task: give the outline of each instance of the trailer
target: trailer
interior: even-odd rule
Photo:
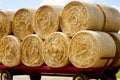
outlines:
[[[107,63],[103,66],[105,67],[93,68],[77,68],[71,65],[66,66],[61,68],[52,68],[46,65],[41,66],[37,67],[30,67],[23,65],[21,65],[13,67],[7,67],[1,64],[0,66],[1,76],[1,80],[11,80],[13,79],[13,75],[23,75],[25,74],[30,75],[30,79],[33,80],[41,80],[41,76],[43,75],[52,76],[72,76],[73,78],[73,80],[87,80],[91,79],[104,80],[116,80],[116,78],[115,74],[118,72],[119,68],[120,67],[114,67],[108,66],[108,67],[106,66],[110,59],[113,59],[113,57],[103,57],[100,59],[107,59]]]

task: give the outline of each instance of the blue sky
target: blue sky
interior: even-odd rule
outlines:
[[[0,0],[0,9],[17,9],[26,7],[29,8],[37,8],[41,5],[46,4],[54,4],[59,5],[63,4],[63,5],[69,2],[69,1],[73,1],[71,0]],[[83,0],[83,1],[95,3],[100,3],[105,4],[110,6],[114,6],[116,8],[120,10],[120,0]]]
[[[109,5],[113,5],[120,6],[120,0],[94,0],[92,1],[98,2]]]
[[[26,7],[31,8],[35,8],[39,6],[41,2],[41,0],[0,0],[0,9],[17,9]]]

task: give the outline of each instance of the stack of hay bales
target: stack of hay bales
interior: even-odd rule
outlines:
[[[1,40],[0,45],[0,62],[7,66],[11,67],[19,65],[22,62],[25,66],[34,67],[41,66],[45,63],[46,65],[54,68],[58,68],[63,67],[69,64],[70,63],[74,66],[78,68],[102,67],[107,66],[120,66],[120,61],[118,56],[120,56],[120,52],[119,48],[120,42],[120,35],[117,33],[120,29],[120,13],[115,9],[111,7],[99,4],[92,4],[83,2],[73,1],[63,6],[54,6],[46,5],[40,6],[37,10],[35,9],[29,9],[23,8],[16,11],[12,19],[12,26],[7,29],[7,33],[5,34],[1,37],[1,32],[0,35]],[[113,57],[106,65],[106,63],[108,59],[100,59],[104,57]],[[3,23],[4,25],[4,20],[0,19]],[[12,32],[11,36],[7,34],[11,33],[9,32]],[[11,24],[7,21],[9,25]],[[7,63],[11,62],[11,64]],[[13,60],[16,59],[16,61]]]
[[[62,24],[61,28],[64,33],[71,37],[72,37],[70,44],[69,53],[69,59],[72,64],[76,67],[81,68],[100,67],[109,66],[111,63],[114,64],[116,60],[110,59],[106,66],[105,65],[108,59],[100,59],[103,57],[111,57],[115,58],[116,50],[116,46],[114,41],[111,36],[107,33],[105,32],[118,32],[120,29],[120,13],[115,9],[114,8],[103,5],[97,4],[90,4],[82,2],[78,2],[74,1],[69,3],[64,7],[62,15]],[[119,62],[118,60],[118,63],[120,66]],[[119,41],[118,43],[120,43]],[[117,54],[118,56],[118,53]]]
[[[0,42],[1,40],[0,45],[0,63],[2,63],[7,66],[11,66],[18,65],[19,62],[19,57],[18,57],[19,53],[19,49],[18,51],[19,47],[19,42],[17,38],[12,36],[7,36],[12,33],[11,29],[12,25],[12,20],[14,13],[14,11],[8,10],[1,10],[0,13]],[[13,51],[17,51],[15,52],[18,53],[18,55],[15,56],[15,54],[14,53],[12,54]],[[16,60],[15,59],[17,57],[18,58],[17,60],[18,60],[17,62],[13,61],[12,63],[12,60]],[[11,58],[9,58],[7,60],[8,55],[9,57]],[[10,57],[14,57],[12,56],[16,57],[14,58],[12,58]],[[13,50],[11,50],[12,48]]]
[[[33,26],[33,19],[35,11],[36,10],[32,9],[20,8],[22,9],[18,9],[16,12],[15,10],[13,15],[10,14],[10,12],[6,11],[6,15],[8,15],[4,17],[6,18],[2,18],[5,20],[0,21],[4,23],[4,26],[2,23],[2,27],[5,27],[1,30],[3,30],[5,34],[1,37],[4,37],[1,39],[0,46],[0,56],[1,54],[0,62],[6,66],[11,67],[16,66],[20,64],[21,64],[21,43],[22,43],[24,38],[29,35],[34,33]]]
[[[82,2],[78,2],[74,1],[69,3],[64,7],[64,8],[61,15],[61,29],[63,33],[70,37],[71,37],[69,48],[69,56],[68,56],[71,63],[76,67],[81,68],[99,67],[110,66],[113,61],[113,59],[110,59],[108,63],[107,63],[107,58],[106,59],[102,59],[100,58],[106,57],[113,57],[114,59],[116,52],[116,47],[115,43],[113,39],[107,32],[118,32],[120,28],[120,13],[115,9],[114,8],[103,5],[97,4],[90,4]],[[49,57],[52,57],[54,54],[54,49],[49,52],[49,47],[45,49],[43,46],[43,53],[41,54],[44,54],[43,59],[46,57],[48,57],[44,51],[46,50],[47,54],[49,53]],[[45,63],[49,66],[48,62],[55,62],[55,60],[53,58],[52,61],[47,61],[45,60]],[[46,42],[48,38],[44,41]],[[54,67],[56,66],[52,66],[50,67]],[[46,44],[45,44],[43,45],[46,46]],[[49,37],[51,35],[47,36]],[[56,48],[58,46],[57,44]],[[57,48],[56,52],[58,50]],[[106,66],[106,62],[107,64]],[[50,45],[50,42],[49,43]],[[52,44],[51,45],[52,47]]]

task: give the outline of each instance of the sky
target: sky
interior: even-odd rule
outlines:
[[[0,0],[0,9],[4,10],[9,9],[15,10],[13,9],[17,10],[15,9],[26,8],[37,8],[41,6],[42,5],[46,4],[59,5],[64,5],[71,1],[74,1],[72,0]],[[83,1],[93,3],[101,3],[109,6],[113,6],[114,7],[120,11],[120,0],[76,0],[79,1]]]

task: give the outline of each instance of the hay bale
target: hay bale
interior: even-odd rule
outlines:
[[[120,29],[120,14],[118,10],[112,7],[100,4],[97,4],[98,8],[99,6],[100,8],[104,13],[105,21],[103,29],[103,31],[110,32],[118,32]]]
[[[0,40],[5,36],[6,36],[11,33],[11,21],[13,13],[12,11],[6,11],[8,10],[4,11],[2,11],[4,10],[0,11]]]
[[[27,66],[33,67],[40,66],[44,63],[42,56],[42,46],[43,42],[41,38],[37,35],[36,34],[32,34],[27,36],[26,36],[24,40],[22,42],[22,52],[21,59],[23,64]]]
[[[11,23],[11,27],[12,26],[12,22],[14,14],[15,14],[16,10],[1,10],[4,12]]]
[[[64,7],[61,17],[62,18],[61,21],[61,26],[62,24],[61,28],[64,33],[71,37],[77,32],[81,30],[87,30],[85,29],[90,30],[102,30],[102,29],[104,25],[104,15],[100,8],[99,7],[95,5],[82,2],[73,1],[69,3]]]
[[[112,61],[111,66],[116,66],[114,67],[118,66],[116,67],[120,66],[120,34],[116,33],[110,33],[110,34],[114,40],[116,44],[116,52],[113,62]]]
[[[6,36],[1,39],[0,46],[0,55],[3,55],[1,56],[0,57],[0,63],[1,61],[3,65],[10,67],[16,66],[20,64],[21,60],[20,58],[21,56],[20,42],[17,37],[11,35],[7,35],[9,36]]]
[[[61,12],[62,8],[62,7],[53,6],[45,5],[40,7],[39,7],[36,12],[35,14],[34,21],[34,25],[35,25],[34,29],[35,31],[41,38],[46,39],[49,34],[53,32],[55,32],[60,29],[60,17],[59,16]]]
[[[13,24],[12,28],[13,34],[19,38],[21,40],[23,40],[25,36],[26,36],[30,34],[34,33],[33,26],[33,16],[35,12],[35,10],[33,9],[29,9],[21,8],[23,9],[19,9],[18,12],[17,10],[13,18]]]
[[[68,59],[68,55],[69,51],[68,53],[69,43],[69,37],[68,37],[64,34],[60,32],[53,32],[55,33],[51,33],[45,41],[43,45],[43,51],[42,55],[45,62],[48,66],[56,68],[63,67],[67,65],[69,61]]]
[[[70,48],[69,53],[70,51],[69,58],[71,62],[75,67],[82,68],[98,67],[103,67],[106,63],[108,59],[100,59],[103,57],[114,57],[116,52],[116,46],[114,41],[111,36],[104,32],[98,32],[86,30],[85,32],[85,30],[83,31],[78,32],[76,35],[75,34],[71,40],[70,44]],[[110,65],[113,60],[114,59],[111,59],[106,66]]]

